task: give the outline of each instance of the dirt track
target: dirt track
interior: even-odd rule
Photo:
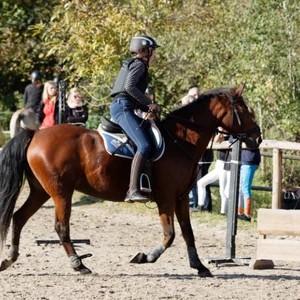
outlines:
[[[79,254],[93,253],[92,258],[87,258],[84,262],[93,271],[93,275],[79,275],[72,270],[62,247],[58,244],[37,246],[36,240],[43,239],[58,240],[53,228],[54,212],[51,202],[47,203],[27,224],[22,235],[19,260],[9,269],[0,273],[0,299],[73,299],[209,299],[300,299],[300,263],[275,262],[276,268],[272,270],[252,270],[247,266],[217,266],[207,264],[215,278],[199,278],[196,271],[189,267],[185,245],[176,222],[176,236],[173,246],[164,253],[156,263],[139,265],[128,263],[137,252],[147,252],[162,240],[162,233],[159,220],[154,210],[145,209],[141,204],[117,204],[108,202],[87,204],[83,201],[74,204],[72,216],[71,235],[73,239],[90,239],[91,244],[76,244]],[[226,220],[216,220],[206,213],[194,213],[192,221],[198,252],[201,258],[223,257],[225,253]],[[255,257],[256,227],[240,223],[238,227],[238,234],[236,239],[237,249],[236,258]],[[199,221],[198,217],[204,218],[204,223]]]

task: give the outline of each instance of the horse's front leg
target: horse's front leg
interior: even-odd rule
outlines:
[[[177,200],[176,204],[175,211],[179,224],[181,228],[182,234],[187,246],[188,255],[189,257],[190,267],[198,270],[198,275],[201,277],[212,277],[211,273],[201,262],[198,255],[196,250],[193,231],[191,226],[189,208],[189,197],[185,196],[184,198]]]
[[[83,256],[78,256],[71,241],[70,236],[70,227],[69,222],[70,224],[71,206],[71,199],[67,200],[62,198],[53,198],[55,205],[55,229],[64,248],[70,260],[71,267],[76,271],[78,271],[82,274],[89,274],[93,272],[89,269],[82,263],[82,259],[91,256],[90,254],[82,255]]]
[[[175,237],[174,222],[174,206],[166,201],[162,201],[162,204],[158,204],[160,218],[163,230],[164,239],[162,243],[158,245],[147,254],[142,253],[138,253],[130,262],[139,264],[144,263],[153,263],[157,261],[157,260],[166,249],[171,246],[173,242]]]

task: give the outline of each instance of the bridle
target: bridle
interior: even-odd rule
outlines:
[[[245,138],[253,133],[257,133],[255,132],[261,133],[260,130],[259,126],[255,123],[255,127],[247,131],[239,133],[226,132],[218,129],[215,131],[218,133],[224,134],[231,135],[237,139],[241,139]],[[231,95],[226,93],[227,98],[229,102],[231,105],[233,112],[233,117],[232,126],[233,128],[234,120],[234,116],[235,116],[239,126],[242,130],[242,124],[236,105],[239,101],[241,101],[240,97],[239,97],[235,100],[234,101]]]

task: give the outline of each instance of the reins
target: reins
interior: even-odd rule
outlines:
[[[189,193],[189,192],[195,184],[197,181],[198,175],[202,167],[202,165],[199,166],[199,161],[192,155],[181,145],[179,143],[177,139],[173,137],[173,136],[168,129],[166,125],[163,125],[164,129],[171,139],[176,146],[188,156],[197,164],[198,170],[196,174],[195,179],[188,187],[186,191],[179,197],[180,200]],[[195,125],[198,127],[204,128],[204,126],[197,123],[181,117],[175,115],[171,113],[162,113],[163,115],[186,123],[191,125]],[[213,141],[215,136],[217,132],[215,131],[211,140],[211,144],[209,150],[211,150],[213,145]],[[168,110],[169,109],[164,106],[162,107],[164,107]]]

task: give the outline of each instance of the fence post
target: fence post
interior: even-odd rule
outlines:
[[[282,171],[281,173],[282,167],[282,152],[279,148],[274,148],[273,151],[273,167],[272,192],[272,209],[277,209],[281,208],[281,204],[282,190],[281,186],[282,176]]]
[[[232,153],[232,157],[230,169],[231,176],[230,177],[230,188],[228,205],[227,220],[227,225],[226,248],[226,257],[231,259],[235,257],[236,251],[235,238],[237,231],[237,215],[236,217],[239,194],[239,182],[240,174],[239,170],[241,147],[241,141],[238,139],[233,146]]]
[[[230,188],[228,208],[227,217],[227,224],[226,245],[226,249],[225,258],[207,258],[208,263],[215,263],[216,265],[224,263],[235,263],[239,265],[249,265],[251,258],[248,257],[244,258],[236,258],[236,249],[235,238],[237,231],[237,210],[239,194],[240,167],[241,144],[242,144],[240,140],[238,140],[233,144],[232,155],[230,170],[231,175],[230,178]]]

